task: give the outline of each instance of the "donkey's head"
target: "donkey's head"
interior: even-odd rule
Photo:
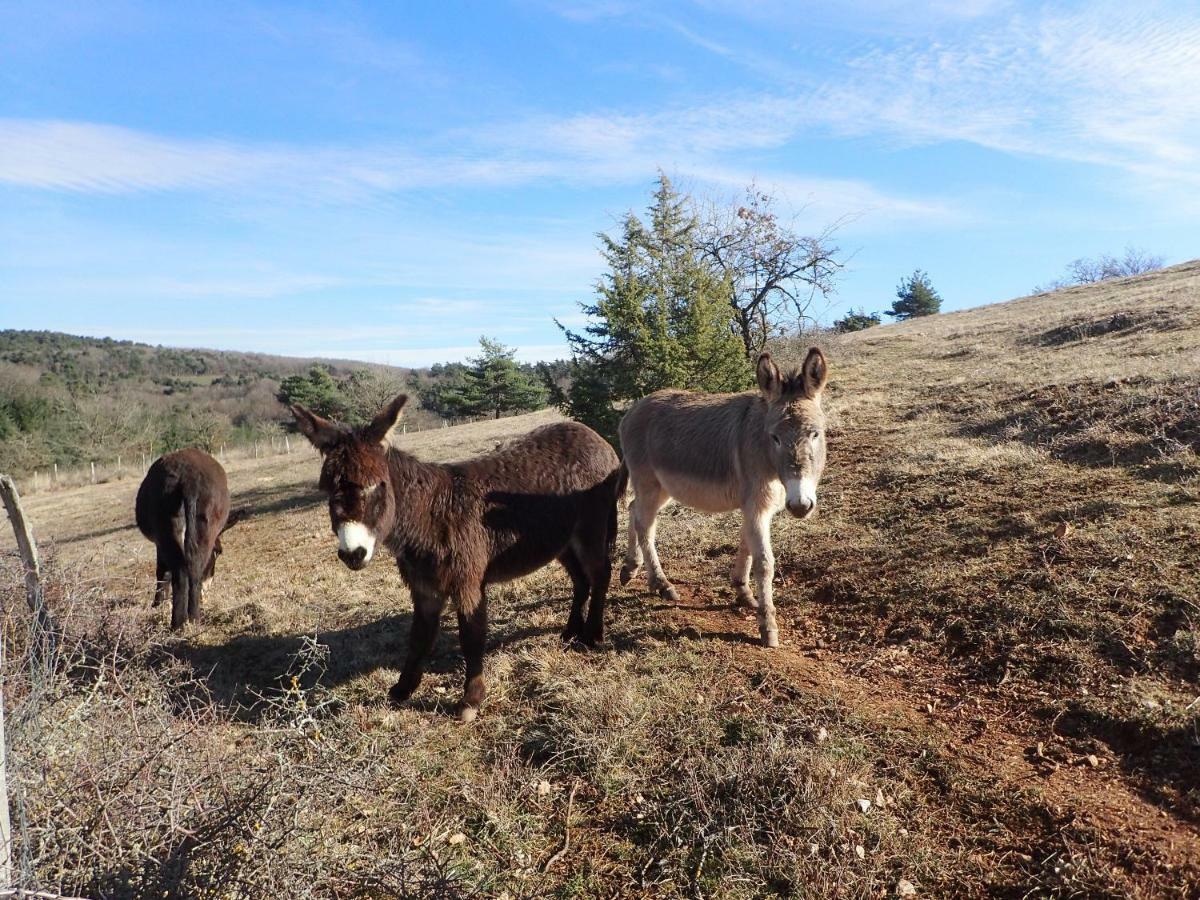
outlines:
[[[401,394],[393,400],[368,424],[354,429],[325,419],[298,405],[290,407],[300,430],[324,457],[319,486],[328,496],[332,530],[339,537],[338,557],[352,570],[361,570],[371,560],[378,540],[385,539],[392,532],[397,520],[396,498],[388,478],[387,452],[390,438],[408,398]]]
[[[767,449],[779,478],[786,487],[786,508],[797,518],[806,518],[816,509],[817,487],[826,461],[825,421],[821,406],[821,397],[828,375],[825,357],[818,348],[812,347],[799,371],[782,374],[768,353],[762,353],[757,362],[756,375],[759,388],[768,404],[765,422]]]

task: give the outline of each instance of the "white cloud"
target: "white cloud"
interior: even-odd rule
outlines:
[[[1191,184],[1200,184],[1200,28],[1200,17],[1104,4],[1069,14],[1047,11],[1029,16],[1013,16],[998,24],[939,42],[869,52],[852,61],[850,78],[830,81],[813,113],[843,135],[885,134],[917,144],[959,140],[996,150],[1114,167],[1132,174]]]
[[[0,184],[39,189],[102,194],[165,191],[219,192],[317,202],[358,203],[378,196],[430,188],[487,188],[551,182],[586,185],[643,183],[659,167],[723,187],[733,179],[752,180],[724,163],[727,158],[781,147],[796,135],[805,119],[801,104],[775,97],[740,97],[704,106],[646,114],[594,113],[563,117],[544,116],[442,137],[441,143],[459,148],[451,154],[430,146],[308,147],[166,137],[108,125],[60,121],[0,119]],[[890,196],[859,181],[780,176],[780,180],[804,181],[805,192],[819,198],[835,217],[885,209],[892,219],[917,219],[941,215],[945,203]],[[773,180],[768,173],[761,173],[764,184]]]

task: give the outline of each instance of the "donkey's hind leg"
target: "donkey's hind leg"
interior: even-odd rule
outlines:
[[[465,659],[465,678],[463,698],[458,708],[458,716],[461,722],[470,722],[474,720],[486,694],[483,672],[483,663],[486,646],[487,626],[487,596],[484,588],[476,606],[468,614],[459,609],[458,614],[460,645]]]
[[[584,626],[583,607],[589,597],[590,583],[586,570],[576,553],[573,540],[563,552],[559,558],[571,579],[573,587],[573,600],[567,624],[561,635],[562,641],[567,642],[582,637]]]
[[[670,497],[656,480],[646,484],[635,484],[635,500],[630,512],[632,522],[648,565],[648,580],[650,589],[671,602],[679,602],[678,594],[663,572],[655,545],[657,518],[658,513]]]
[[[156,545],[156,588],[151,607],[158,607],[164,602],[170,589],[172,577],[172,571],[168,555],[163,547]]]
[[[627,531],[627,545],[625,557],[619,576],[622,585],[626,585],[640,570],[643,560],[643,556],[637,532],[635,511],[636,507],[636,500],[630,504]]]
[[[605,517],[598,516],[576,538],[576,553],[590,585],[590,599],[587,617],[580,636],[583,643],[590,647],[603,640],[605,606],[612,573],[611,545],[608,539],[608,525]]]

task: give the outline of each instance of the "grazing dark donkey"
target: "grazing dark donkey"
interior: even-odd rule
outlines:
[[[299,405],[291,407],[299,428],[324,457],[319,486],[328,495],[331,524],[339,542],[338,557],[352,570],[364,569],[380,544],[393,554],[412,595],[414,609],[407,660],[388,697],[394,704],[408,700],[421,681],[424,662],[438,633],[441,612],[448,601],[456,608],[466,673],[459,718],[471,722],[484,698],[483,663],[486,642],[488,585],[519,578],[558,558],[571,578],[575,594],[563,638],[591,645],[603,638],[604,604],[611,576],[611,552],[617,529],[617,501],[625,492],[625,478],[614,450],[604,439],[582,424],[565,422],[540,427],[484,456],[454,464],[425,463],[389,444],[407,398],[399,395],[369,424],[354,430],[326,420]],[[591,597],[586,619],[582,608]]]
[[[766,352],[758,358],[756,373],[759,390],[736,394],[702,394],[673,390],[659,391],[632,404],[619,425],[620,439],[635,497],[630,510],[627,552],[620,579],[624,585],[639,571],[645,555],[651,589],[674,601],[678,595],[663,572],[655,546],[655,525],[658,512],[670,497],[701,512],[715,513],[741,509],[743,516],[741,539],[730,576],[739,603],[756,606],[761,639],[766,647],[777,647],[778,635],[772,591],[774,562],[769,529],[774,515],[784,507],[796,518],[808,518],[816,508],[817,488],[826,461],[825,421],[820,402],[828,375],[825,356],[813,346],[799,370],[783,375]],[[757,605],[748,583],[752,562],[758,591]]]
[[[216,459],[201,450],[189,448],[164,455],[152,464],[137,493],[135,515],[138,529],[157,546],[156,589],[153,606],[159,606],[165,598],[168,582],[172,592],[172,630],[199,619],[203,588],[214,574],[216,558],[222,552],[220,534],[228,525],[230,498],[225,472]]]

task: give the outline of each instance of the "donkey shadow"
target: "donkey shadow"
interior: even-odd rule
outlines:
[[[190,669],[196,684],[198,690],[238,721],[254,724],[261,722],[268,709],[270,698],[283,696],[295,674],[298,686],[306,690],[317,687],[330,690],[382,669],[400,670],[407,653],[412,616],[409,611],[337,629],[289,634],[241,634],[219,644],[205,644],[183,639],[166,651]],[[426,675],[462,674],[463,665],[453,613],[443,614],[441,631],[424,667]],[[559,627],[522,625],[500,620],[489,637],[488,650],[492,652],[557,632]],[[405,705],[415,709],[439,709],[445,702],[418,694]],[[317,665],[306,665],[305,652],[314,643],[323,649]],[[387,700],[381,690],[380,702]]]

